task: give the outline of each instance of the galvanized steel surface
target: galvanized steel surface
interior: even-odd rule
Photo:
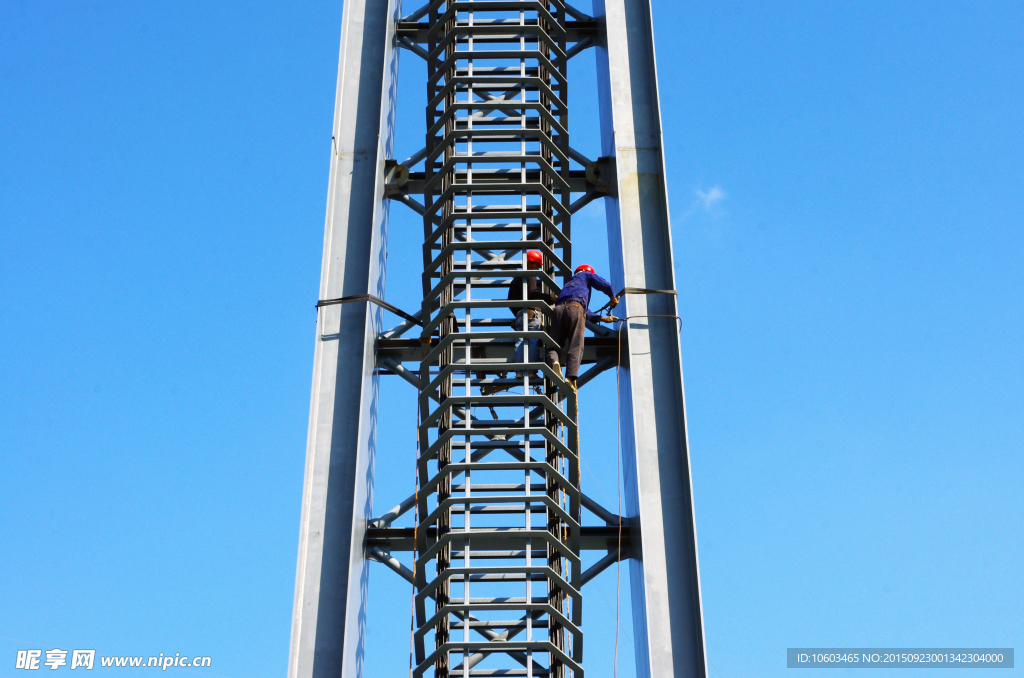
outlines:
[[[536,275],[549,291],[570,271],[570,173],[567,95],[566,16],[562,2],[432,2],[427,13],[427,133],[423,182],[424,250],[423,307],[426,335],[438,342],[420,364],[421,457],[416,582],[415,676],[477,676],[481,675],[582,676],[581,588],[579,475],[575,396],[538,355],[522,355],[510,362],[484,361],[480,348],[530,339],[551,343],[546,334],[514,325],[505,297],[511,284],[526,287],[526,275]],[[527,274],[526,253],[531,248],[544,252],[544,270]],[[501,386],[502,390],[485,396],[481,388]],[[533,303],[539,313],[549,308]]]

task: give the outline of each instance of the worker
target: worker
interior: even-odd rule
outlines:
[[[513,301],[523,300],[523,288],[525,287],[527,300],[538,300],[553,305],[557,298],[556,294],[542,289],[536,276],[529,276],[522,279],[514,279],[509,288],[508,300]],[[520,331],[540,331],[542,327],[542,314],[538,308],[509,307],[515,317],[515,328]],[[520,339],[516,342],[514,355],[516,362],[527,363],[541,360],[539,353],[540,339]],[[540,270],[543,264],[543,254],[538,250],[529,250],[526,256],[528,270]]]
[[[566,369],[565,378],[575,391],[584,345],[585,322],[589,320],[595,322],[614,322],[616,318],[609,316],[602,316],[589,310],[591,291],[594,287],[609,296],[611,300],[609,308],[614,308],[619,301],[609,282],[597,275],[591,265],[583,264],[575,268],[574,275],[563,287],[555,302],[550,334],[566,355]],[[547,361],[560,375],[559,351],[549,348],[547,352]]]
[[[510,285],[507,297],[509,301],[523,301],[524,286],[527,300],[538,300],[554,305],[557,295],[542,289],[536,275],[513,279]],[[513,306],[509,308],[515,317],[515,329],[519,331],[540,331],[542,327],[542,316],[540,308]],[[518,363],[540,362],[543,358],[540,354],[540,339],[531,339],[517,338],[514,349],[514,360]],[[526,254],[527,269],[531,271],[541,270],[543,263],[543,254],[538,250],[529,250]],[[486,385],[481,388],[482,395],[489,395],[508,388],[508,386]],[[524,372],[517,372],[517,378],[523,378]]]

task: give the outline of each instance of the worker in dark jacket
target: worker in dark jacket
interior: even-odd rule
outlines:
[[[524,299],[524,286],[526,294],[525,299],[543,301],[550,305],[555,303],[557,295],[543,290],[536,276],[514,279],[510,285],[507,299],[511,301],[519,301]],[[521,331],[541,331],[542,314],[538,308],[509,307],[515,317],[515,329]],[[539,351],[540,339],[517,339],[514,351],[515,361],[520,363],[539,362],[542,358]],[[540,270],[543,264],[543,254],[538,250],[529,250],[526,254],[528,270]]]
[[[591,291],[594,287],[609,296],[612,300],[609,307],[614,308],[618,302],[610,283],[596,274],[591,266],[584,264],[577,267],[572,278],[565,284],[555,303],[550,334],[566,354],[566,379],[575,390],[584,347],[585,322],[589,320],[596,322],[613,322],[614,318],[602,316],[589,310]],[[547,352],[547,361],[557,372],[561,369],[558,359],[558,352],[549,348]]]
[[[557,295],[543,290],[536,276],[513,278],[506,298],[510,301],[523,301],[525,291],[525,299],[545,302],[550,305],[555,303]],[[542,314],[538,307],[509,306],[515,318],[514,328],[519,331],[542,331]],[[514,361],[518,363],[540,362],[543,358],[540,349],[540,340],[517,338],[514,348]],[[526,254],[527,270],[534,271],[541,270],[543,263],[543,254],[538,250],[529,250]],[[489,384],[481,387],[481,395],[490,395],[509,388],[508,385]],[[522,379],[526,373],[518,370],[517,378]]]

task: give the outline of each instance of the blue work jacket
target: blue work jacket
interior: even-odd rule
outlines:
[[[556,305],[574,301],[580,303],[585,309],[587,319],[596,322],[602,317],[598,314],[590,311],[589,306],[591,295],[591,290],[595,288],[611,297],[615,295],[610,283],[598,275],[585,271],[579,271],[564,286],[556,301]]]

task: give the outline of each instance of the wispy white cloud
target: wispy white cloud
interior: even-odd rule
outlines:
[[[707,191],[699,189],[695,189],[695,193],[700,203],[708,213],[715,204],[725,199],[728,195],[722,190],[720,186],[716,185]]]

